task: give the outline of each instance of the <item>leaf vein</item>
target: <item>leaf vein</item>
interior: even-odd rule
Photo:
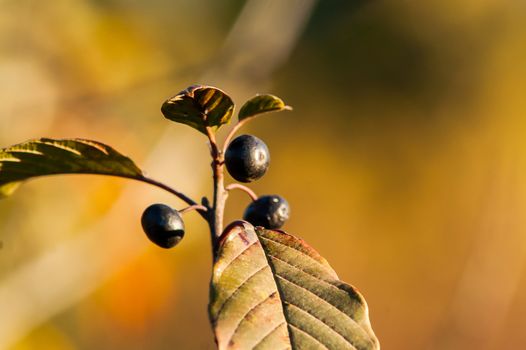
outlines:
[[[365,333],[361,326],[353,319],[349,315],[319,296],[308,289],[276,273],[277,277],[294,285],[304,290],[310,294],[314,295],[316,298],[345,315],[351,322],[357,326],[359,330]],[[288,304],[295,306],[301,310],[309,314],[321,322],[326,325],[341,336],[348,342],[352,344],[351,340],[346,337],[342,334],[338,332],[333,328],[317,317],[306,310],[301,309],[300,307],[291,303],[287,300]]]
[[[258,346],[266,339],[272,335],[276,330],[284,324],[286,324],[286,322],[284,321],[282,322],[281,322],[272,329],[259,340],[257,342],[253,347],[254,350],[257,346]]]
[[[287,248],[298,252],[302,255],[306,257],[315,262],[326,270],[330,271],[331,274],[334,274],[334,270],[333,272],[332,269],[328,269],[328,266],[313,258],[313,257],[298,249],[287,245],[283,243],[273,239],[259,235],[258,237],[262,239],[270,241]]]
[[[267,254],[272,258],[278,260],[302,272],[314,278],[319,281],[332,287],[337,289],[339,291],[343,292],[347,295],[349,295],[348,291],[345,290],[333,284],[328,281],[321,278],[313,274],[306,271],[295,265],[288,262],[287,261],[276,256],[271,254]],[[347,314],[345,311],[341,310],[336,306],[332,304],[330,305],[332,305],[340,311],[346,314]],[[301,287],[307,290],[309,290],[304,287]],[[311,293],[316,294],[311,291]],[[353,320],[355,323],[357,322]],[[302,286],[297,285],[300,287]]]
[[[300,307],[292,303],[288,302],[286,302],[290,305],[296,308],[302,312],[305,313],[320,323],[324,325],[328,328],[334,333],[338,335],[340,337],[354,349],[356,350],[356,348],[352,342],[343,335],[337,331],[332,327],[324,322],[320,319],[308,311],[303,309]],[[292,324],[290,325],[292,326],[299,329],[298,327]]]
[[[297,329],[297,330],[306,335],[322,346],[324,347],[322,348],[329,350],[327,346],[311,334],[304,330],[300,328],[299,327],[292,324],[289,324],[289,327]]]
[[[5,162],[21,162],[21,160],[17,158],[11,157],[9,158],[0,158],[0,163]]]
[[[7,152],[11,154],[16,153],[23,153],[39,155],[45,155],[41,152],[36,150],[24,149],[18,149],[14,148],[6,151]]]
[[[40,144],[41,144],[56,148],[61,149],[74,154],[78,156],[83,156],[82,153],[77,150],[64,145],[56,142],[49,142],[40,140],[36,140],[35,143]]]
[[[259,307],[276,295],[279,292],[275,291],[277,292],[274,292],[269,295],[246,312],[244,316],[242,317],[241,318],[233,332],[231,336],[229,341],[231,341],[237,333],[243,321],[244,320],[253,312]]]
[[[109,153],[107,148],[100,144],[89,140],[83,139],[75,139],[76,142],[80,143],[98,151],[104,154],[105,155],[109,156]]]
[[[217,276],[218,281],[222,276],[224,272],[228,267],[242,255],[247,251],[253,246],[259,243],[259,242],[260,241],[256,240],[247,246],[232,259],[226,266],[219,276]],[[237,236],[239,234],[238,232]]]
[[[264,266],[260,268],[256,271],[254,272],[239,285],[227,298],[220,307],[218,313],[217,311],[217,315],[216,319],[219,318],[219,317],[222,312],[224,308],[228,303],[241,288],[259,273],[269,266],[268,265],[264,265]]]

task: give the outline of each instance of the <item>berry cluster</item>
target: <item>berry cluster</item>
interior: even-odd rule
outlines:
[[[241,135],[232,141],[229,145],[225,154],[225,164],[231,176],[235,179],[242,182],[251,182],[260,178],[267,172],[270,161],[270,156],[268,148],[264,142],[255,136],[249,135]],[[255,226],[262,226],[269,229],[278,229],[282,227],[289,217],[289,206],[286,200],[280,196],[276,195],[266,195],[260,197],[251,203],[246,209],[243,218]]]
[[[270,160],[270,154],[267,146],[262,140],[252,135],[240,135],[229,143],[224,156],[224,163],[229,173],[235,180],[246,183],[252,182],[263,177],[269,168]],[[180,212],[164,204],[153,204],[144,211],[141,222],[144,231],[149,239],[154,243],[163,248],[170,248],[178,244],[184,236],[184,223]],[[260,226],[270,229],[280,229],[289,218],[289,204],[284,198],[278,195],[263,195],[253,200],[247,207],[242,218],[255,226]]]

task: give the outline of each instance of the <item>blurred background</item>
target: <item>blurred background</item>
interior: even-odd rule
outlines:
[[[342,279],[358,287],[368,301],[372,325],[384,349],[518,349],[526,345],[526,225],[525,142],[526,120],[526,2],[517,0],[418,1],[257,0],[237,1],[97,0],[1,0],[0,5],[0,147],[42,136],[91,138],[111,145],[136,161],[152,177],[172,185],[195,198],[211,193],[211,175],[205,138],[191,128],[164,120],[159,110],[163,100],[194,83],[214,85],[226,90],[239,105],[256,93],[273,93],[283,98],[295,110],[259,118],[244,130],[264,139],[271,151],[272,165],[266,177],[251,186],[259,194],[281,194],[291,203],[292,217],[284,229],[305,239],[327,258]],[[141,183],[97,176],[63,176],[31,180],[10,198],[0,201],[0,349],[214,349],[206,311],[211,264],[208,229],[195,213],[186,214],[187,235],[180,245],[167,252],[148,242],[140,228],[140,215],[145,207],[157,201],[181,208],[178,199]],[[240,217],[249,200],[241,192],[231,194],[226,222]]]

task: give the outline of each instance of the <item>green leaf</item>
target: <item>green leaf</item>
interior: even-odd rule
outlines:
[[[58,174],[97,174],[118,176],[128,178],[142,179],[142,171],[129,159],[108,146],[95,141],[80,139],[66,139],[58,140],[46,138],[32,140],[0,150],[0,197],[7,196],[11,194],[20,182],[33,177]]]
[[[194,85],[172,97],[163,103],[161,110],[165,117],[170,120],[180,123],[186,124],[196,129],[207,135],[206,127],[210,127],[215,130],[224,124],[229,123],[234,110],[234,104],[230,97],[220,89],[208,86]]]
[[[367,304],[359,292],[350,285],[339,280],[335,272],[323,258],[302,240],[282,231],[268,230],[238,220],[230,225],[224,232],[215,255],[211,285],[209,312],[219,349],[357,349],[364,350],[379,349],[379,343],[370,326]]]
[[[289,110],[293,109],[289,106],[286,106],[284,102],[279,98],[273,95],[266,94],[268,95],[257,95],[249,100],[241,107],[238,118],[240,121],[244,119],[256,116],[256,115],[275,111]]]

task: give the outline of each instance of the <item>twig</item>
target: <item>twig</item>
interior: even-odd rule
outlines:
[[[223,220],[225,203],[229,193],[224,189],[224,161],[223,152],[219,150],[215,136],[211,128],[207,127],[206,129],[211,148],[213,176],[214,189],[212,210],[209,216],[209,221],[213,245],[214,246],[223,229]]]
[[[197,205],[192,205],[182,209],[178,211],[180,214],[184,214],[186,213],[194,210],[198,212],[207,212],[208,210],[208,208],[203,205],[195,204]]]
[[[185,202],[191,207],[194,206],[198,206],[198,203],[193,200],[187,196],[185,194],[174,189],[169,186],[162,183],[156,180],[146,177],[142,177],[140,178],[133,178],[138,180],[152,185],[160,188],[176,196]],[[209,220],[208,216],[205,214],[206,210],[198,210],[201,216],[207,221]],[[203,205],[202,207],[206,209]]]
[[[225,189],[226,191],[230,191],[236,189],[242,190],[243,191],[254,201],[258,199],[258,197],[255,192],[246,186],[241,184],[235,183],[234,183],[226,186]]]
[[[238,122],[230,131],[225,139],[222,152],[225,153],[228,146],[230,142],[233,137],[237,132],[248,120],[253,119],[251,118],[247,118]]]

